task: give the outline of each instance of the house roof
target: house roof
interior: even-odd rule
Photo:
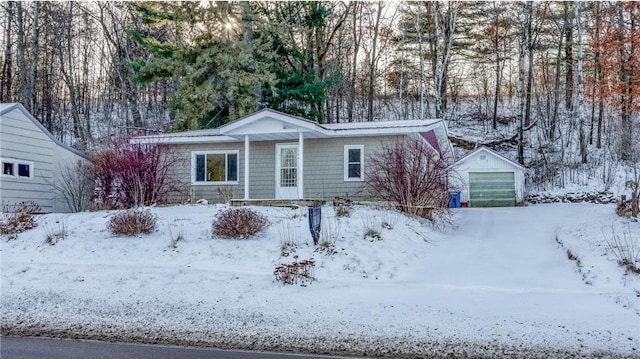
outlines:
[[[507,162],[521,169],[524,169],[524,166],[496,152],[485,146],[480,146],[459,159],[454,163],[454,166],[459,163],[464,161],[482,152],[486,152]]]
[[[38,127],[41,132],[42,132],[55,143],[59,146],[77,155],[86,159],[89,159],[87,155],[80,151],[70,146],[63,143],[52,135],[50,131],[45,128],[22,104],[18,103],[0,103],[0,117],[12,111],[17,110],[21,112],[26,118],[33,122],[34,125]]]
[[[252,140],[262,141],[275,140],[287,140],[298,139],[299,133],[303,132],[306,139],[315,138],[350,137],[392,135],[398,135],[431,131],[439,127],[443,127],[446,134],[446,127],[441,119],[398,121],[356,122],[348,123],[320,124],[313,121],[266,108],[263,109],[214,129],[189,131],[137,137],[138,141],[150,143],[199,143],[222,142],[234,142],[243,141],[246,134]]]

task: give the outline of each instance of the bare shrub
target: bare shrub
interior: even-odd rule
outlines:
[[[96,186],[96,201],[99,207],[109,209],[118,209],[166,203],[170,194],[179,192],[180,182],[170,175],[170,171],[179,160],[176,154],[171,151],[166,145],[158,145],[131,143],[126,137],[112,142],[109,148],[94,155],[93,162],[93,174]]]
[[[297,255],[293,257],[295,262],[282,264],[274,269],[274,274],[276,281],[286,285],[300,284],[302,286],[306,286],[315,280],[313,273],[315,266],[315,262],[313,258],[307,259],[308,260],[297,261],[298,256]]]
[[[46,233],[45,242],[50,245],[54,245],[60,240],[66,239],[68,231],[67,230],[67,224],[65,219],[61,219],[54,222],[45,222],[44,227]]]
[[[448,177],[451,171],[448,161],[420,140],[408,139],[389,143],[384,143],[381,150],[369,156],[369,164],[365,184],[371,194],[378,199],[395,205],[398,210],[409,214],[416,215],[432,220],[438,217],[434,212],[449,213],[448,204]]]
[[[65,201],[72,212],[81,212],[90,208],[94,187],[94,183],[91,174],[91,165],[84,163],[81,161],[74,162],[61,166],[60,171],[52,183],[53,188],[55,193]]]
[[[609,239],[603,232],[604,239],[608,249],[615,257],[620,265],[633,273],[640,274],[640,238],[633,236],[629,226],[620,233],[618,232],[612,227],[611,229],[612,235]]]
[[[264,230],[268,226],[268,221],[265,216],[247,208],[233,208],[224,211],[217,216],[212,223],[212,233],[214,237],[217,236],[227,238],[246,239],[251,237]]]
[[[313,252],[322,253],[328,256],[338,253],[336,249],[336,242],[340,236],[340,227],[338,222],[334,219],[328,219],[323,221],[321,225],[320,238],[319,242]]]
[[[365,230],[364,237],[364,239],[368,239],[372,242],[375,241],[379,241],[383,239],[381,234],[379,230],[378,231],[376,223],[376,218],[374,217],[368,217],[363,219],[363,226]]]
[[[41,212],[41,208],[35,203],[31,201],[21,202],[15,205],[5,206],[1,217],[0,218],[0,234],[13,236],[13,235],[27,231],[37,227],[37,222],[34,215]]]
[[[233,198],[233,191],[231,187],[218,187],[218,189],[217,190],[223,203],[230,203]]]
[[[113,215],[108,222],[108,229],[112,234],[120,236],[131,236],[141,234],[148,234],[152,232],[156,229],[157,221],[157,217],[148,210],[138,209],[127,209],[129,210],[120,211]]]
[[[174,236],[171,225],[169,225],[168,228],[169,235],[171,239],[169,246],[169,248],[173,249],[177,249],[178,243],[185,240],[184,227],[180,226],[176,235]]]
[[[282,257],[287,257],[296,251],[298,247],[297,238],[301,237],[300,236],[297,227],[292,227],[290,223],[281,223],[278,227],[278,234],[280,238],[280,248]]]
[[[333,202],[333,205],[335,213],[337,217],[350,217],[353,211],[352,202],[351,200],[336,197]]]

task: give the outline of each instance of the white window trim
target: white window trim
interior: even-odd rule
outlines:
[[[20,160],[12,158],[0,158],[0,164],[3,168],[0,168],[1,173],[0,174],[1,177],[13,178],[24,179],[34,179],[34,163],[30,161]],[[13,175],[8,175],[4,174],[4,169],[2,163],[6,163],[4,162],[8,162],[13,164]],[[19,176],[18,173],[20,164],[25,165],[29,165],[29,176]]]
[[[344,180],[346,182],[360,182],[364,181],[364,145],[344,145],[344,151],[343,166]],[[348,177],[349,173],[348,168],[349,162],[348,151],[351,149],[360,149],[360,177],[356,177],[352,178]]]
[[[222,150],[218,151],[191,151],[191,184],[196,186],[217,185],[235,185],[239,184],[240,172],[240,159],[238,150]],[[228,156],[225,156],[225,177],[228,175],[227,171],[228,163],[227,164],[229,154],[235,154],[237,157],[238,164],[237,162],[238,179],[234,181],[196,181],[196,155],[209,155],[211,154],[215,155],[218,154],[223,154]],[[206,158],[205,160],[205,166],[206,164]]]

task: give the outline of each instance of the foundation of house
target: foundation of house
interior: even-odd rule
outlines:
[[[277,207],[288,207],[292,208],[320,206],[325,205],[328,201],[313,199],[293,199],[289,200],[279,199],[232,199],[229,203],[233,206],[254,206]]]

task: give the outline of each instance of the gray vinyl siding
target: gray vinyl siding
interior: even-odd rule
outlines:
[[[176,160],[171,160],[174,164],[174,169],[170,175],[174,178],[176,182],[181,184],[178,190],[170,200],[172,202],[194,202],[201,199],[205,199],[212,203],[219,203],[223,201],[218,189],[222,187],[226,190],[231,191],[233,198],[242,198],[244,185],[244,143],[225,143],[223,144],[199,144],[177,145],[171,146],[172,150],[167,155]],[[237,184],[229,185],[217,185],[205,184],[191,185],[191,173],[192,169],[191,160],[191,153],[194,151],[228,151],[239,150],[238,163],[238,179]]]
[[[366,177],[369,163],[369,157],[380,151],[384,142],[389,142],[400,139],[400,136],[375,137],[337,138],[328,139],[308,140],[304,142],[304,194],[306,198],[331,200],[337,197],[348,198],[354,200],[373,200],[372,196],[368,193],[362,181],[344,181],[344,145],[364,145],[364,158],[363,169]]]
[[[50,212],[54,210],[54,196],[51,186],[53,179],[53,157],[56,144],[46,135],[29,119],[18,109],[2,114],[0,134],[0,158],[21,160],[33,163],[33,178],[27,178],[0,176],[0,194],[2,205],[10,205],[25,201],[32,201],[38,204],[43,212]]]
[[[171,155],[181,159],[174,167],[173,175],[184,184],[187,195],[175,195],[174,202],[194,202],[200,199],[205,199],[212,203],[220,203],[222,199],[218,190],[221,186],[232,191],[233,199],[242,199],[244,195],[244,177],[245,173],[244,154],[244,143],[220,143],[216,144],[194,144],[172,145],[175,152]],[[369,200],[373,198],[364,190],[363,181],[344,181],[344,145],[364,145],[364,169],[366,174],[368,163],[368,157],[380,150],[383,142],[389,142],[401,138],[401,136],[369,137],[321,139],[304,139],[304,198],[330,200],[336,197],[349,198],[353,200]],[[194,151],[238,151],[238,183],[233,185],[191,184],[192,167],[190,154]],[[264,142],[252,141],[249,148],[250,158],[249,199],[275,199],[275,188],[276,144],[297,144],[297,141],[272,141]]]
[[[249,186],[249,198],[254,199],[271,199],[275,198],[276,154],[276,143],[297,143],[297,141],[286,141],[281,142],[250,142],[250,163]]]

